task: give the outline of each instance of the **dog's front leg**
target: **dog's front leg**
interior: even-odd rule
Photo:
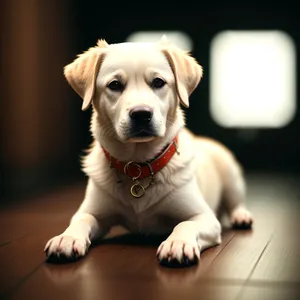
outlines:
[[[87,252],[92,241],[105,235],[109,229],[107,222],[109,209],[105,203],[111,203],[108,201],[103,201],[103,197],[107,200],[107,195],[103,194],[90,178],[87,186],[85,198],[78,211],[74,214],[68,227],[63,233],[50,239],[45,246],[45,251],[48,258],[55,259],[61,259],[74,260],[84,256]]]
[[[221,242],[221,228],[217,219],[210,213],[204,213],[194,217],[190,220],[179,223],[174,229],[170,236],[158,247],[157,254],[158,258],[161,263],[166,264],[174,262],[179,263],[184,265],[197,262],[200,260],[200,253],[207,248],[217,245]]]
[[[189,214],[195,203],[195,215],[180,223],[175,227],[169,237],[163,242],[162,242],[157,251],[158,260],[163,264],[177,263],[184,265],[194,263],[199,261],[201,251],[221,243],[221,226],[215,215],[205,202],[200,192],[198,194],[196,188],[191,185],[186,185],[186,189],[182,192],[189,192],[190,197],[185,197],[183,202],[182,200],[180,204],[183,212]],[[195,194],[199,199],[186,199],[189,198],[194,198]]]

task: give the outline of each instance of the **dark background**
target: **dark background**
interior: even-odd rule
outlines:
[[[95,44],[98,38],[104,38],[110,43],[122,42],[134,31],[183,31],[193,39],[194,48],[192,53],[204,68],[205,76],[190,100],[190,109],[186,111],[188,126],[196,133],[216,138],[232,149],[245,168],[246,172],[298,173],[300,169],[299,148],[300,119],[298,106],[295,118],[288,126],[278,129],[226,129],[219,126],[212,120],[208,109],[209,93],[208,87],[209,69],[209,49],[212,38],[220,31],[228,29],[277,29],[285,31],[293,38],[296,45],[298,58],[300,41],[300,18],[295,7],[287,2],[274,3],[246,1],[236,3],[224,1],[196,2],[186,2],[146,1],[134,2],[75,1],[3,0],[0,5],[1,53],[0,93],[1,97],[0,116],[0,192],[2,197],[8,201],[49,188],[54,189],[58,186],[72,183],[76,179],[83,179],[84,175],[80,172],[79,157],[90,142],[89,127],[90,112],[81,112],[81,101],[64,79],[62,71],[64,66],[73,60],[75,56]]]

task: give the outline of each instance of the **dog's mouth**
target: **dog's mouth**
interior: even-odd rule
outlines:
[[[144,129],[140,129],[130,130],[129,134],[127,136],[127,141],[130,142],[148,142],[153,140],[158,137],[156,133],[153,129],[148,129],[142,128]]]

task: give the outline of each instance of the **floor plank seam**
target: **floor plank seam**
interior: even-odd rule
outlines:
[[[230,244],[235,236],[235,231],[230,238],[224,243],[222,248],[221,249],[217,254],[208,265],[207,267],[209,267],[219,256],[227,246],[228,245]],[[222,243],[221,244],[222,246]]]
[[[247,286],[259,287],[263,287],[282,288],[297,288],[300,290],[299,282],[285,281],[279,280],[281,281],[272,280],[274,281],[268,280],[249,280],[247,284]]]
[[[33,275],[40,269],[43,264],[44,266],[44,261],[37,266],[23,278],[19,281],[12,287],[8,289],[9,290],[3,292],[0,296],[1,300],[3,296],[3,298],[10,298],[7,296],[10,296],[15,292],[25,283],[26,283],[29,278]]]
[[[245,286],[249,284],[251,276],[253,275],[254,271],[256,268],[261,259],[269,245],[273,237],[274,233],[273,232],[270,238],[269,238],[267,242],[257,259],[253,267],[249,273],[249,274],[246,279],[243,283],[240,290],[237,295],[235,299],[237,299],[235,300],[241,299],[242,293],[244,289]]]
[[[267,242],[263,249],[254,265],[247,278],[245,282],[248,282],[253,274],[257,266],[265,252],[269,245],[273,237],[274,233],[273,233]]]
[[[7,241],[9,242],[5,242],[1,244],[0,243],[0,248],[3,247],[4,247],[12,243],[12,241]]]
[[[300,290],[299,282],[283,281],[259,280],[251,280],[247,282],[247,287],[266,288],[266,287],[273,288],[279,288],[277,289],[286,288],[296,288]],[[225,279],[207,279],[203,278],[201,282],[212,285],[234,286],[239,286],[244,287],[245,283],[245,280],[241,279],[229,279],[231,278]]]
[[[27,234],[24,234],[26,235],[23,235],[19,237],[12,239],[11,241],[5,242],[1,244],[0,243],[0,248],[3,247],[7,246],[8,245],[13,244],[20,241],[21,240],[25,239],[27,237],[31,235]]]

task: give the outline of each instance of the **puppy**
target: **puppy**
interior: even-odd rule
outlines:
[[[216,216],[217,211],[221,204],[226,207],[232,224],[236,226],[251,226],[252,216],[245,206],[245,183],[239,166],[230,151],[220,144],[212,140],[195,136],[185,128],[184,114],[179,104],[189,107],[189,97],[199,83],[202,76],[202,67],[189,54],[173,46],[164,38],[156,43],[132,43],[108,44],[103,40],[99,40],[96,46],[83,53],[64,69],[65,76],[70,85],[83,100],[82,110],[87,110],[92,104],[93,108],[91,131],[94,141],[89,152],[83,161],[83,170],[89,177],[83,202],[71,220],[69,227],[61,234],[52,238],[46,245],[45,250],[48,257],[63,257],[69,259],[75,259],[86,255],[92,241],[104,237],[113,226],[122,225],[130,231],[146,234],[169,234],[166,240],[162,242],[157,251],[157,257],[160,262],[186,264],[199,262],[201,251],[221,243],[221,226]]]

